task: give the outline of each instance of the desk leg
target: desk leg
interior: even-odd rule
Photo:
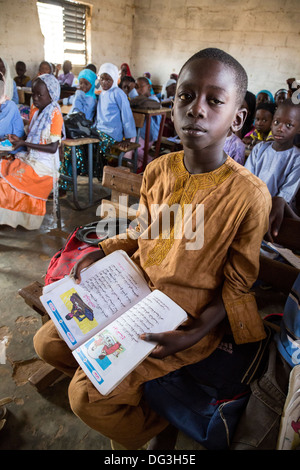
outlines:
[[[89,186],[89,203],[92,204],[93,200],[93,144],[91,143],[92,144],[88,144],[88,168]]]
[[[162,135],[165,123],[166,118],[166,114],[162,114],[162,116],[159,131],[158,139],[156,143],[155,152],[155,158],[157,158],[159,157],[161,142]]]
[[[150,115],[146,115],[146,126],[145,135],[144,150],[144,154],[142,170],[144,171],[146,166],[147,166],[149,141],[150,133],[151,117]]]
[[[78,199],[77,180],[77,171],[76,152],[76,147],[74,146],[71,147],[72,165],[72,176],[73,182],[72,180],[73,186],[73,201],[75,206],[79,209],[80,209],[80,207],[78,203]]]

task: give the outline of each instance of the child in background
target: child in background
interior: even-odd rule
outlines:
[[[5,83],[5,79],[0,71],[0,139],[2,140],[9,134],[13,134],[20,138],[24,137],[24,124],[18,108],[16,104],[6,96]],[[14,153],[15,151],[11,152]]]
[[[61,66],[59,63],[56,67],[56,70],[55,75],[59,82],[61,86],[68,87],[72,87],[73,82],[75,77],[74,78],[74,74],[70,71],[72,70],[72,65],[71,61],[67,60],[63,62],[63,73],[59,74],[60,69],[61,71]]]
[[[13,161],[1,160],[0,195],[0,224],[6,224],[12,227],[22,226],[29,230],[37,229],[41,226],[46,210],[46,202],[50,193],[54,188],[58,178],[59,160],[59,152],[58,148],[62,137],[63,119],[57,102],[60,94],[60,86],[54,75],[43,74],[33,82],[32,91],[33,104],[31,108],[29,130],[26,140],[21,139],[15,135],[10,136],[10,140],[13,144],[15,151],[21,147],[27,147],[27,152],[18,152]]]
[[[243,142],[250,148],[255,147],[253,146],[262,141],[272,140],[271,126],[275,110],[275,104],[273,103],[266,102],[258,105],[256,109],[254,125],[255,129],[249,133],[243,138]]]
[[[275,113],[272,125],[272,132],[274,141],[262,142],[255,146],[248,158],[246,162],[245,167],[264,182],[268,187],[270,193],[273,199],[272,212],[283,209],[285,200],[293,209],[293,200],[300,186],[300,150],[294,144],[295,137],[300,131],[300,105],[296,105],[289,99],[281,103]]]
[[[151,78],[151,74],[149,72],[145,72],[143,75],[146,79],[147,77],[148,82],[150,85],[150,94],[153,95],[155,94],[153,88]]]
[[[41,75],[48,74],[53,74],[53,72],[52,67],[50,63],[46,61],[42,61],[39,66],[37,75],[34,78],[28,82],[26,86],[28,87],[32,87],[32,83]]]
[[[271,92],[267,90],[261,90],[256,96],[256,105],[258,105],[262,103],[274,103],[274,98]]]
[[[254,124],[256,105],[256,99],[255,95],[251,92],[247,91],[244,99],[242,107],[247,109],[247,116],[243,125],[242,129],[235,133],[240,139],[242,139],[249,133],[253,131],[254,131]]]
[[[120,87],[128,97],[129,99],[130,100],[134,98],[139,95],[138,94],[137,91],[135,87],[136,84],[135,79],[131,76],[123,76],[120,83]]]
[[[136,81],[136,89],[139,96],[135,98],[131,101],[131,106],[133,107],[140,103],[140,108],[145,107],[145,97],[147,100],[147,107],[151,107],[151,101],[155,101],[154,109],[160,106],[156,105],[159,101],[156,95],[151,95],[151,85],[146,77],[139,77]],[[147,151],[149,151],[151,147],[158,137],[161,120],[161,115],[151,116],[151,121],[149,137],[149,145]],[[138,149],[138,170],[142,167],[144,156],[145,143],[146,125],[146,120],[141,130],[139,141],[140,146]],[[152,162],[152,158],[149,154],[147,158],[147,163]]]
[[[25,75],[26,71],[26,64],[22,61],[18,61],[15,67],[17,75],[14,79],[16,83],[17,86],[22,87],[26,87],[28,82],[30,81],[30,77]]]
[[[18,95],[16,82],[13,79],[11,75],[10,69],[6,60],[2,57],[0,59],[0,71],[4,77],[5,81],[6,95],[8,99],[13,101],[17,104],[19,104],[19,99]]]
[[[280,89],[275,93],[274,97],[276,106],[278,107],[280,103],[287,99],[288,97],[288,90],[284,89]]]
[[[78,76],[80,89],[75,92],[72,107],[68,114],[79,112],[83,112],[87,120],[94,122],[95,115],[97,104],[97,99],[95,93],[95,83],[98,76],[91,70],[86,68],[81,71]],[[87,174],[87,158],[85,146],[76,146],[75,153],[76,151],[76,158],[78,174]],[[72,176],[72,162],[71,147],[67,146],[64,146],[64,157],[60,171],[62,175]],[[62,181],[60,185],[60,195],[62,195],[64,191],[72,189],[72,184],[66,181]]]
[[[172,79],[170,79],[163,85],[160,97],[161,102],[167,103],[173,100],[174,96],[175,96],[176,86],[176,80]]]
[[[266,337],[262,321],[250,290],[259,273],[259,258],[261,241],[267,229],[271,199],[265,184],[222,152],[230,127],[235,132],[242,126],[246,113],[241,107],[247,88],[247,75],[241,65],[229,55],[217,49],[206,49],[194,55],[183,66],[179,75],[173,110],[174,125],[183,145],[184,151],[159,157],[146,167],[143,177],[139,210],[148,212],[146,227],[142,222],[136,231],[130,227],[127,236],[115,237],[102,242],[100,249],[85,257],[74,267],[73,275],[79,284],[81,270],[107,254],[119,249],[124,249],[145,275],[151,290],[160,289],[182,307],[188,314],[188,321],[177,330],[154,334],[142,335],[142,340],[158,342],[151,356],[146,359],[106,397],[97,391],[76,362],[66,343],[60,338],[52,321],[46,322],[34,337],[34,346],[39,356],[72,378],[68,389],[71,408],[76,415],[92,428],[130,450],[140,448],[150,439],[166,429],[169,422],[152,410],[143,397],[144,383],[190,364],[199,363],[216,351],[227,329],[231,330],[235,343],[256,343]],[[157,207],[173,208],[173,205],[191,207],[191,218],[195,221],[197,207],[204,205],[204,242],[188,248],[187,244],[193,243],[185,233],[175,239],[174,232],[179,218],[172,218],[167,237]],[[230,395],[219,388],[219,396],[230,400],[234,394]],[[158,224],[160,233],[154,238],[150,232]],[[213,380],[214,374],[204,370]],[[130,236],[132,230],[136,236]]]
[[[103,160],[110,146],[116,143],[121,143],[120,148],[127,150],[130,139],[136,137],[136,130],[135,123],[128,99],[126,95],[118,86],[118,69],[114,64],[108,63],[104,63],[100,68],[99,72],[101,89],[98,100],[95,126],[100,138],[99,147]]]

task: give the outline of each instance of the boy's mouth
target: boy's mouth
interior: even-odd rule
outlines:
[[[185,135],[194,136],[200,136],[206,133],[207,131],[207,130],[197,125],[189,125],[182,127],[182,130]]]

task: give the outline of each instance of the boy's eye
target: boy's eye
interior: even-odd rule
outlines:
[[[278,120],[274,120],[273,124],[276,125],[278,125]]]
[[[211,104],[218,105],[222,104],[225,103],[220,100],[216,98],[211,98],[208,100]]]
[[[286,127],[289,129],[294,126],[291,125],[293,124],[288,123],[287,125],[286,123]]]
[[[191,94],[187,93],[180,93],[178,96],[181,101],[185,101],[191,99]]]

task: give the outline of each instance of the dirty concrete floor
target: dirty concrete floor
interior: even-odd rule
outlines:
[[[11,397],[12,401],[6,405],[7,410],[6,423],[0,434],[0,450],[111,450],[109,440],[89,428],[74,415],[70,409],[67,396],[69,379],[65,378],[40,393],[27,381],[33,372],[39,368],[41,363],[34,350],[32,340],[35,333],[42,325],[41,317],[28,306],[18,294],[18,290],[36,280],[42,282],[51,258],[64,244],[66,238],[73,228],[79,225],[92,222],[98,219],[96,215],[97,204],[83,211],[73,210],[71,192],[66,198],[60,198],[62,221],[62,229],[57,229],[52,213],[52,202],[47,202],[47,214],[40,229],[36,231],[27,231],[21,228],[0,227],[0,342],[2,353],[2,359],[0,365],[0,400],[6,397]],[[267,291],[262,297],[262,312],[278,312],[284,301],[283,295]],[[177,449],[190,450],[201,449],[201,447],[180,433]],[[102,187],[98,180],[94,182],[94,198],[109,197],[109,190]],[[87,194],[86,178],[80,177],[80,195]]]

